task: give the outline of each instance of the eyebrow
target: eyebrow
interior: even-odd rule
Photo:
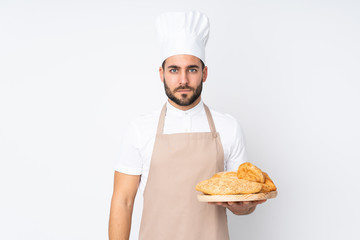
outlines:
[[[166,68],[179,69],[180,67],[176,65],[175,65],[171,65]],[[199,66],[197,65],[190,65],[185,68],[198,68],[199,70]]]
[[[199,66],[197,65],[191,65],[187,66],[187,68],[199,68]]]
[[[171,65],[166,68],[173,68],[177,69],[181,67],[175,65]]]

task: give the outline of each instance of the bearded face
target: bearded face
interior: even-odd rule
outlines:
[[[180,86],[174,89],[170,89],[169,87],[166,83],[166,79],[164,77],[164,86],[167,97],[171,100],[177,104],[181,106],[188,106],[194,103],[200,96],[201,95],[203,82],[201,81],[199,85],[194,88],[187,85]],[[178,97],[174,95],[179,95],[179,97]],[[178,93],[180,94],[175,94]]]
[[[190,55],[175,55],[166,59],[163,63],[162,67],[159,69],[162,82],[163,82],[166,94],[170,101],[179,106],[184,107],[183,109],[187,109],[187,107],[191,107],[199,101],[202,91],[202,86],[204,81],[205,83],[207,76],[207,68],[200,59],[194,56]]]

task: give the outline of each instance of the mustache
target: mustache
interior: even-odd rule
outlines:
[[[195,91],[195,89],[189,86],[185,85],[186,86],[180,86],[174,89],[174,92],[177,92],[179,90],[190,90]]]

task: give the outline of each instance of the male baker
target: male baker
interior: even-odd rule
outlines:
[[[109,240],[122,240],[129,239],[131,220],[135,196],[138,189],[143,193],[144,201],[139,237],[142,240],[224,240],[229,239],[227,223],[226,208],[237,215],[244,215],[253,212],[257,204],[264,201],[219,203],[209,204],[198,201],[195,187],[198,182],[210,178],[214,173],[222,171],[236,171],[238,166],[246,160],[245,146],[240,127],[236,119],[208,108],[203,102],[201,98],[202,87],[207,78],[208,69],[205,65],[205,47],[209,34],[209,21],[205,15],[197,11],[188,12],[166,13],[158,17],[157,22],[158,35],[161,43],[162,65],[159,69],[160,78],[163,83],[168,100],[161,110],[137,118],[131,122],[125,133],[120,149],[120,157],[115,166],[114,189],[111,205],[109,228]]]

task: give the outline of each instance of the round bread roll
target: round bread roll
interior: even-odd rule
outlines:
[[[247,161],[239,166],[237,173],[237,177],[240,179],[243,179],[260,183],[264,183],[265,182],[265,178],[261,170]]]

